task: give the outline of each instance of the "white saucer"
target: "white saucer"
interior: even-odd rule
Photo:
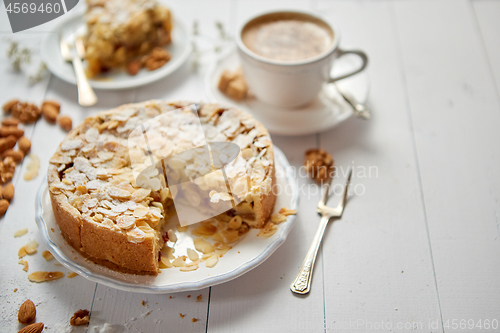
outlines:
[[[38,191],[36,202],[36,221],[43,240],[57,260],[69,269],[90,280],[115,288],[132,292],[151,293],[168,293],[202,289],[210,286],[219,284],[236,278],[256,267],[267,259],[285,240],[292,226],[296,216],[291,214],[284,223],[278,224],[278,229],[275,234],[267,238],[257,236],[258,230],[252,229],[225,254],[213,268],[208,268],[202,263],[196,271],[183,272],[176,268],[163,269],[159,276],[149,276],[121,273],[96,264],[85,258],[68,244],[62,236],[56,223],[52,209],[46,181],[44,181]],[[282,207],[298,209],[299,192],[295,177],[286,157],[280,149],[274,146],[276,168],[277,188],[281,189],[277,194],[275,209],[276,213]],[[193,241],[194,237],[190,232],[192,226],[185,232],[176,231],[178,240],[174,245],[175,255],[182,255],[187,253],[187,248],[194,248]]]
[[[208,67],[205,78],[205,88],[207,96],[212,102],[233,105],[250,113],[258,120],[272,133],[282,135],[302,135],[320,132],[332,128],[353,115],[352,109],[341,97],[333,84],[325,84],[317,98],[308,106],[295,109],[282,108],[269,105],[252,97],[240,102],[231,99],[218,90],[218,81],[224,69],[235,70],[239,65],[239,59],[236,48],[232,47],[226,51]],[[340,81],[337,84],[353,95],[361,103],[366,102],[369,91],[369,80],[366,71]],[[359,66],[357,58],[347,57],[336,59],[332,73],[336,75],[343,73]]]
[[[119,69],[111,71],[101,78],[89,80],[91,86],[96,89],[111,90],[126,89],[145,85],[161,79],[169,75],[182,65],[188,58],[191,52],[190,35],[186,27],[181,20],[175,20],[172,32],[172,43],[165,47],[171,54],[171,60],[159,69],[153,71],[141,70],[137,75],[133,76],[129,75],[125,70]],[[50,71],[56,76],[69,83],[76,84],[76,79],[73,68],[71,63],[64,61],[60,53],[59,39],[61,31],[71,32],[72,31],[79,31],[85,24],[82,11],[70,14],[49,32],[44,37],[41,44],[41,56]]]

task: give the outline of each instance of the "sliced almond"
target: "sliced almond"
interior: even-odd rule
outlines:
[[[196,236],[210,236],[216,233],[217,231],[217,227],[210,223],[200,223],[202,224],[192,231],[192,234]]]
[[[296,215],[297,211],[296,210],[292,210],[285,207],[284,207],[280,209],[279,214],[286,215],[286,216],[291,215]]]
[[[19,258],[22,258],[27,255],[27,253],[25,247],[26,246],[23,246],[19,249],[18,254]]]
[[[78,274],[74,272],[69,272],[71,273],[68,273],[67,277],[69,278],[73,278],[77,276],[78,276]]]
[[[222,230],[221,233],[223,240],[226,243],[232,243],[238,240],[239,238],[239,234],[238,230]]]
[[[31,240],[31,241],[27,243],[24,247],[27,254],[32,255],[30,254],[35,254],[39,245],[36,240]]]
[[[268,223],[270,222],[266,223],[265,227],[261,229],[257,235],[258,237],[262,237],[266,238],[270,237],[276,233],[277,229],[273,223]]]
[[[160,260],[159,265],[160,269],[164,269],[173,267],[173,266],[169,259],[163,256],[162,256]]]
[[[190,260],[194,262],[195,261],[199,259],[199,255],[195,250],[188,248],[187,250],[187,254]]]
[[[14,237],[19,237],[25,235],[27,232],[28,234],[28,228],[23,228],[25,229],[21,229],[17,230],[14,234]]]
[[[180,268],[180,271],[185,272],[197,270],[199,268],[198,264],[191,264]]]
[[[184,256],[183,256],[176,258],[172,263],[172,265],[175,267],[183,267],[187,264],[185,263],[186,257]]]
[[[218,262],[219,255],[215,254],[211,256],[206,260],[205,266],[209,268],[213,268]]]
[[[215,249],[214,249],[213,245],[206,241],[205,239],[198,237],[193,240],[194,245],[196,250],[201,252],[205,254],[214,252]]]
[[[141,243],[145,240],[146,236],[145,232],[140,229],[136,227],[136,228],[133,229],[127,232],[127,238],[129,242],[136,243]]]
[[[46,261],[50,261],[54,259],[53,255],[48,251],[43,251],[42,255],[43,257]]]
[[[270,221],[276,224],[282,223],[283,222],[287,220],[287,219],[286,215],[283,215],[279,213],[275,213],[277,214],[272,214],[270,218]]]
[[[167,233],[169,241],[173,242],[173,243],[177,242],[177,237],[174,231],[170,229]]]
[[[64,273],[58,271],[52,272],[41,271],[37,271],[28,275],[28,279],[32,282],[34,282],[38,283],[51,281],[59,279],[63,277],[64,277]]]
[[[23,177],[25,179],[24,180],[28,181],[33,179],[37,177],[40,166],[40,160],[38,156],[32,153],[28,155],[30,159],[29,163],[27,164],[26,171]]]
[[[28,262],[24,260],[20,260],[18,263],[24,266],[23,269],[26,273],[28,271],[29,267]]]

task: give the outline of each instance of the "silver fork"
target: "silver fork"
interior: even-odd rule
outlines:
[[[85,53],[83,42],[80,38],[75,38],[74,34],[72,34],[66,39],[60,37],[60,48],[62,57],[68,62],[72,62],[77,81],[78,95],[78,101],[81,106],[91,106],[97,103],[97,97],[89,83],[84,71],[81,58]]]
[[[311,281],[315,260],[327,225],[331,218],[341,218],[345,205],[348,189],[352,175],[352,169],[350,169],[347,180],[341,200],[335,209],[326,205],[329,195],[330,187],[332,179],[323,186],[323,194],[321,199],[318,204],[317,211],[321,216],[320,224],[305,258],[297,276],[290,286],[291,291],[298,294],[306,294],[310,291]]]

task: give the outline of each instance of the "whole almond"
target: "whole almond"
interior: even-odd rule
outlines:
[[[17,144],[18,144],[18,146],[19,150],[23,151],[25,154],[30,150],[31,146],[31,142],[28,138],[23,136],[23,137],[20,138]]]
[[[0,199],[2,197],[3,193],[3,188],[0,184]]]
[[[20,333],[40,333],[42,332],[44,328],[44,324],[42,323],[35,323],[25,327],[19,331],[17,332]]]
[[[15,136],[13,137],[19,138],[23,136],[24,134],[24,130],[21,129],[13,126],[0,126],[0,136],[2,137]]]
[[[1,199],[0,202],[0,216],[3,216],[6,212],[9,206],[9,201],[5,200],[6,199]]]
[[[57,117],[57,121],[60,127],[64,130],[68,132],[69,131],[72,129],[72,121],[70,117],[62,115]]]
[[[35,320],[36,314],[36,308],[34,304],[31,300],[27,299],[20,307],[18,313],[18,321],[23,324],[29,324]]]
[[[41,108],[43,109],[46,105],[49,105],[57,109],[58,114],[60,110],[60,105],[57,101],[51,100],[45,100],[42,104]]]
[[[10,136],[6,138],[0,138],[0,153],[4,151],[12,148],[15,146],[16,142],[17,141],[15,136]]]
[[[132,60],[134,61],[129,62],[126,67],[128,74],[134,76],[139,72],[141,68],[141,64],[140,61],[136,60]]]
[[[45,119],[49,122],[51,123],[55,123],[58,115],[59,113],[58,109],[51,104],[44,104],[46,105],[42,106],[42,114]]]
[[[12,107],[18,103],[19,103],[19,100],[15,99],[14,99],[7,102],[3,105],[3,110],[5,113],[9,113],[11,111]]]
[[[11,117],[7,117],[2,120],[1,124],[5,126],[16,126],[20,123],[19,119]]]
[[[15,191],[15,189],[12,183],[8,183],[3,189],[3,198],[9,201],[10,201],[13,199]]]
[[[18,150],[9,149],[5,151],[4,151],[1,156],[3,160],[6,156],[11,156],[16,163],[17,164],[19,164],[24,158],[24,154],[22,151]]]

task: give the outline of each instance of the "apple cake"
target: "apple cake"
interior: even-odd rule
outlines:
[[[239,221],[240,234],[251,228],[262,228],[273,210],[276,197],[274,192],[275,174],[273,147],[268,131],[249,114],[233,108],[222,107],[216,104],[195,104],[154,100],[135,104],[129,104],[89,117],[66,136],[49,162],[48,177],[49,192],[56,221],[66,241],[82,254],[97,263],[124,272],[155,275],[159,272],[160,251],[169,237],[171,230],[166,230],[167,221],[174,215],[183,223],[179,209],[186,201],[201,215],[188,223],[201,222],[201,227],[209,220],[221,224],[230,224],[236,217]],[[215,165],[216,156],[231,154],[223,149],[233,144],[238,147],[237,153],[220,165]],[[202,161],[206,147],[211,147],[208,168]],[[213,147],[217,144],[225,146],[216,153]],[[219,207],[217,215],[209,209]],[[220,211],[219,203],[226,203]]]
[[[87,11],[85,15],[87,30],[84,40],[86,49],[85,58],[87,62],[87,76],[92,77],[111,68],[122,67],[135,58],[149,53],[156,47],[165,46],[171,42],[172,16],[169,9],[159,4],[154,0],[87,0]]]

